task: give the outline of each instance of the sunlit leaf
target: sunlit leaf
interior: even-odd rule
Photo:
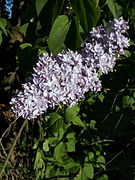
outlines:
[[[75,117],[76,117],[79,112],[79,108],[76,104],[75,106],[69,107],[66,108],[65,113],[65,119],[68,123],[69,122],[73,121]]]
[[[100,9],[98,5],[98,0],[71,0],[71,4],[73,9],[80,21],[80,23],[85,32],[88,33],[90,29],[96,25],[99,19],[100,15]]]
[[[77,115],[73,120],[72,123],[75,125],[77,125],[85,128],[85,125]]]
[[[67,148],[67,152],[75,152],[75,147],[76,141],[74,140],[70,140],[70,141],[66,143]]]
[[[84,165],[83,172],[82,172],[84,177],[87,179],[88,178],[92,179],[94,176],[94,169],[92,164],[86,163]]]
[[[105,164],[105,158],[103,156],[99,156],[97,159],[97,164],[99,168],[101,167],[105,170],[106,169]]]
[[[56,122],[54,121],[58,121],[56,120],[63,118],[56,112],[52,113],[50,115],[50,126],[54,124]]]
[[[43,149],[46,153],[47,152],[49,151],[49,147],[47,139],[43,144]]]
[[[69,16],[63,15],[59,16],[58,16],[55,21],[51,29],[51,31],[49,35],[48,42],[49,49],[51,53],[56,54],[60,52],[62,50],[66,48],[64,42],[66,38],[67,33],[69,29],[71,22],[68,17]]]
[[[118,4],[116,0],[107,0],[107,4],[115,19],[116,18],[120,18],[118,17],[122,16],[122,7]]]
[[[56,160],[60,160],[63,156],[65,156],[67,152],[66,151],[66,147],[64,143],[62,142],[61,142],[55,147],[54,152],[54,156]]]

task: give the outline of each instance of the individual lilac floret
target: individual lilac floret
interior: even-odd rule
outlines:
[[[115,19],[114,21],[110,22],[108,26],[107,27],[99,26],[95,28],[94,27],[90,33],[90,37],[86,39],[86,40],[82,45],[82,51],[81,49],[83,59],[85,63],[89,66],[91,66],[95,69],[97,69],[97,72],[105,73],[105,74],[109,72],[109,71],[113,71],[114,66],[115,64],[116,58],[120,57],[121,54],[124,54],[124,48],[127,48],[129,45],[129,40],[121,33],[125,33],[126,29],[128,29],[127,22],[122,19],[124,18],[120,17],[119,19]]]
[[[84,97],[84,93],[89,90],[97,92],[97,91],[101,90],[101,83],[99,79],[96,71],[92,68],[87,68],[89,67],[82,64],[82,56],[78,52],[68,51],[64,51],[55,56],[50,55],[46,54],[41,55],[32,75],[31,82],[25,83],[23,86],[23,90],[18,93],[15,97],[13,97],[10,103],[14,112],[18,117],[22,116],[24,118],[30,119],[35,118],[45,112],[46,112],[48,107],[54,107],[59,104],[63,104],[71,106],[77,103],[80,99],[80,98]]]

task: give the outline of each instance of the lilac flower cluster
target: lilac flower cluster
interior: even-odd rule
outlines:
[[[97,76],[99,75],[91,69],[86,66],[82,65],[82,56],[78,52],[74,52],[69,50],[70,51],[64,51],[55,56],[46,54],[44,54],[38,58],[40,59],[33,70],[32,79],[31,77],[31,82],[28,82],[23,85],[23,90],[18,93],[17,96],[12,98],[11,102],[13,110],[17,115],[17,117],[29,118],[27,119],[35,118],[44,112],[50,107],[54,108],[57,105],[62,103],[71,106],[77,103],[79,99],[83,97],[85,92],[89,90],[94,91],[99,91],[101,88],[101,83]]]
[[[35,118],[45,112],[46,112],[49,107],[54,108],[56,105],[63,104],[72,106],[78,102],[80,98],[84,97],[84,93],[90,90],[91,91],[97,92],[101,90],[101,83],[98,76],[99,72],[102,73],[106,73],[113,70],[115,63],[116,58],[124,53],[123,49],[129,46],[128,39],[122,35],[128,27],[126,22],[121,18],[109,23],[108,27],[104,27],[100,26],[93,29],[90,33],[91,38],[90,38],[83,43],[80,52],[74,52],[70,50],[66,51],[63,51],[57,55],[52,55],[44,54],[40,56],[35,68],[33,68],[33,73],[31,77],[31,80],[24,84],[23,83],[23,88],[16,96],[12,98],[10,103],[13,111],[17,117],[21,117],[29,119]]]
[[[81,51],[82,57],[85,63],[86,64],[90,67],[92,67],[98,71],[104,74],[106,74],[110,71],[114,71],[113,70],[115,63],[116,57],[117,59],[120,55],[124,54],[124,48],[127,48],[129,45],[129,40],[122,34],[129,28],[126,22],[126,20],[125,22],[121,16],[119,19],[116,19],[108,24],[108,26],[104,27],[103,26],[99,26],[95,28],[94,27],[90,33],[90,35],[82,45],[82,49]]]

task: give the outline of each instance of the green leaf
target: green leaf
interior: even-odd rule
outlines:
[[[35,162],[34,165],[34,169],[36,169],[39,161],[40,161],[41,157],[41,154],[39,150],[38,150],[36,154]]]
[[[52,129],[53,135],[55,133],[62,127],[63,123],[63,119],[60,119],[58,120],[53,124]]]
[[[47,139],[43,144],[43,149],[46,153],[47,152],[49,151],[49,147]]]
[[[102,103],[105,97],[101,92],[98,96],[99,99]]]
[[[56,54],[60,52],[62,50],[66,48],[64,42],[66,38],[67,33],[69,29],[71,22],[68,17],[69,16],[63,15],[59,16],[58,16],[55,21],[51,29],[51,31],[49,35],[48,42],[49,49],[51,53]]]
[[[22,50],[28,47],[32,47],[33,46],[29,43],[23,43],[25,44],[21,44],[20,47]]]
[[[75,136],[75,132],[70,132],[72,133],[68,133],[66,137],[68,141],[66,144],[67,148],[67,152],[75,152],[75,145],[77,141]]]
[[[90,160],[92,160],[94,157],[94,153],[92,152],[90,152],[89,155],[88,155]]]
[[[49,164],[46,168],[45,174],[47,179],[48,178],[54,176],[55,174],[54,166],[49,166]]]
[[[58,161],[64,156],[65,156],[67,152],[66,151],[66,147],[64,143],[62,142],[61,142],[55,147],[54,152],[54,156],[56,160],[57,161]]]
[[[8,21],[4,18],[0,17],[0,27],[6,28],[8,25]]]
[[[58,135],[53,134],[56,136],[57,138],[58,136],[58,141],[60,141],[63,137],[65,133],[65,132],[62,127],[58,130],[57,134],[58,132]],[[62,125],[63,125],[63,124],[62,123]]]
[[[72,139],[76,139],[75,136],[75,132],[70,132],[72,133],[68,133],[66,137],[68,140]]]
[[[67,148],[67,152],[75,152],[75,147],[76,141],[74,140],[70,140],[70,141],[66,143]]]
[[[73,124],[76,125],[80,126],[85,128],[85,125],[77,115],[72,121]]]
[[[48,140],[48,144],[52,145],[50,146],[55,146],[57,144],[58,140],[58,138],[56,137],[51,137],[46,140]]]
[[[11,36],[12,36],[9,30],[9,27],[11,27],[10,23],[5,19],[0,17],[0,31],[2,31],[5,35],[6,36],[10,35]]]
[[[88,162],[93,160],[94,158],[94,154],[95,153],[91,152],[88,154],[89,155],[85,157],[85,162]]]
[[[57,16],[60,15],[62,9],[64,4],[65,0],[55,0],[53,4],[52,13],[52,23],[53,23]]]
[[[76,104],[75,106],[69,107],[66,108],[65,113],[65,118],[66,122],[70,122],[74,120],[74,119],[77,115],[79,112],[79,108]]]
[[[135,103],[135,99],[132,97],[128,96],[124,96],[122,101],[123,103],[123,107],[125,108],[129,107],[127,108],[131,108],[134,103]]]
[[[68,171],[70,173],[77,173],[79,171],[80,167],[79,168],[80,165],[72,160],[71,158],[68,164],[67,162],[64,167],[64,170],[65,168],[67,172]]]
[[[6,24],[5,26],[6,22],[2,19],[4,18],[0,18],[0,27],[3,33],[7,36],[8,34],[6,28]]]
[[[108,176],[105,174],[101,176],[96,178],[96,180],[108,180]]]
[[[81,169],[78,174],[74,179],[75,180],[85,180],[82,174],[82,169]]]
[[[54,115],[54,119],[51,120],[51,124],[50,128],[52,133],[54,134],[58,132],[63,125],[63,118],[61,116],[57,116],[55,117]]]
[[[39,144],[39,141],[35,139],[34,140],[34,144],[32,148],[33,149],[37,149]]]
[[[122,7],[118,4],[116,0],[107,0],[107,4],[115,19],[116,18],[120,18],[118,17],[122,16]]]
[[[68,48],[74,50],[76,50],[80,48],[82,41],[82,39],[80,29],[81,26],[80,26],[78,18],[75,16],[73,16],[72,19],[71,25],[67,35],[65,43]]]
[[[96,163],[97,161],[97,167],[101,168],[102,167],[105,171],[106,169],[105,164],[105,160],[104,156],[100,156],[98,157]]]
[[[47,2],[49,0],[36,0],[35,4],[36,2],[36,10],[38,17],[40,13],[43,8]]]
[[[29,23],[25,23],[27,24],[23,24],[20,28],[20,32],[25,36],[23,37],[26,37],[27,27],[28,29]]]
[[[71,5],[73,9],[73,10],[79,19],[80,21],[80,23],[82,27],[86,34],[87,33],[88,33],[90,29],[94,26],[96,26],[97,23],[100,17],[100,9],[98,5],[98,0],[71,0]]]
[[[50,126],[52,126],[57,120],[63,118],[56,112],[54,112],[50,114]]]
[[[65,113],[65,118],[66,122],[71,122],[75,125],[82,126],[80,127],[85,127],[84,123],[83,123],[79,117],[77,115],[79,112],[79,108],[76,104],[75,106],[69,107],[66,108]]]
[[[3,37],[2,39],[2,31],[0,29],[0,46],[2,42]]]
[[[94,176],[94,170],[93,165],[88,163],[84,163],[84,167],[82,173],[86,180],[88,178],[92,179]]]
[[[118,112],[120,111],[120,108],[117,104],[115,107],[115,111]]]
[[[99,3],[99,0],[95,0],[95,7],[98,7]]]
[[[94,126],[96,126],[96,121],[95,120],[91,120],[90,123],[90,128],[96,130],[98,129]]]
[[[55,176],[57,177],[58,176],[57,180],[69,180],[69,178],[65,177],[64,176],[70,175],[66,173],[68,173],[62,170],[60,168],[56,170],[55,170]],[[56,177],[55,180],[56,180]],[[60,176],[60,178],[59,177]],[[51,178],[51,179],[53,179]],[[63,177],[62,176],[63,176]]]

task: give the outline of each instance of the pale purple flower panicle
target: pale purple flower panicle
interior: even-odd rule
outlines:
[[[127,48],[129,45],[129,40],[123,34],[128,28],[126,20],[125,22],[121,16],[119,19],[115,19],[115,20],[109,23],[107,27],[99,26],[95,28],[94,27],[90,33],[90,37],[82,44],[82,56],[84,61],[87,65],[91,66],[96,69],[100,72],[104,74],[108,73],[109,71],[113,71],[113,70],[115,63],[116,58],[117,58],[122,54],[124,53],[124,48]]]
[[[11,102],[13,110],[19,118],[21,116],[28,119],[35,118],[46,111],[48,107],[54,107],[59,104],[64,104],[72,106],[78,102],[80,98],[84,97],[84,93],[89,90],[97,92],[101,89],[101,83],[97,76],[98,76],[97,72],[92,69],[87,67],[82,64],[82,56],[78,52],[74,52],[69,50],[70,51],[64,51],[55,56],[51,55],[45,54],[39,57],[39,60],[35,67],[32,75],[31,82],[25,83],[22,90],[16,96],[12,98]]]
[[[31,119],[35,118],[45,112],[46,112],[49,107],[54,108],[56,105],[63,104],[71,106],[77,103],[80,99],[84,97],[85,92],[89,91],[97,92],[101,90],[101,83],[98,77],[99,72],[102,73],[107,73],[110,71],[112,71],[117,57],[124,53],[124,48],[127,48],[129,45],[129,40],[121,33],[125,33],[125,30],[128,29],[127,23],[122,19],[124,18],[120,18],[110,22],[107,27],[100,26],[93,29],[90,33],[90,38],[85,41],[82,45],[82,48],[80,52],[74,52],[70,50],[66,51],[63,51],[57,55],[52,55],[44,54],[40,56],[38,61],[36,65],[33,69],[33,73],[30,79],[27,83],[23,84],[22,90],[15,95],[11,100],[12,109],[16,116]]]

